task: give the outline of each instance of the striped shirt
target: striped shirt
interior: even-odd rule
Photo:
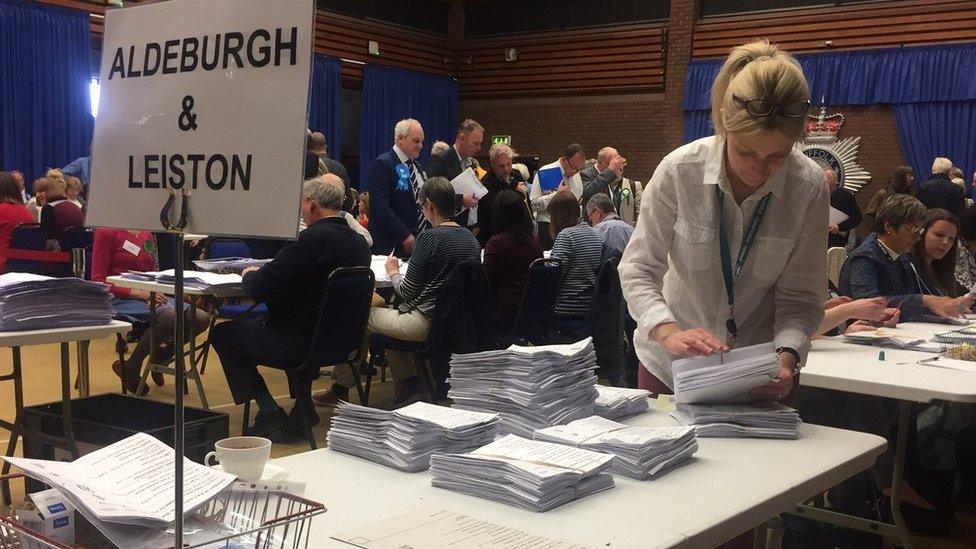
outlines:
[[[399,299],[398,309],[402,314],[417,311],[427,316],[432,316],[439,292],[449,274],[459,262],[469,260],[480,261],[481,250],[478,241],[468,229],[451,225],[443,225],[423,231],[416,238],[416,246],[410,259],[405,275],[391,277],[396,294]]]
[[[561,261],[563,274],[561,286],[554,311],[556,316],[584,317],[588,312],[597,275],[604,253],[604,242],[601,236],[585,222],[581,222],[576,225],[562,230],[555,238],[550,257]]]

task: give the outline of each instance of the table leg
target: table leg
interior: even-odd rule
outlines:
[[[898,429],[896,441],[890,499],[892,515],[895,527],[904,549],[913,549],[912,541],[900,509],[900,497],[901,487],[904,477],[904,468],[907,450],[907,439],[912,403],[907,401],[899,401]]]
[[[10,431],[10,436],[5,455],[9,457],[14,455],[17,439],[22,431],[23,411],[24,406],[23,399],[23,392],[21,372],[21,353],[20,347],[12,347],[12,372],[10,376],[3,376],[3,380],[12,380],[14,384],[15,412],[15,419],[13,424],[9,427]],[[5,480],[0,487],[2,494],[4,504],[8,506],[11,502],[9,480]],[[7,475],[10,470],[10,464],[4,460],[0,474]]]
[[[78,383],[79,396],[83,398],[90,396],[90,370],[89,355],[90,341],[86,340],[77,342]]]
[[[73,431],[71,413],[71,397],[70,372],[70,353],[69,342],[61,343],[61,367],[62,401],[62,422],[64,435],[67,442],[68,447],[73,459],[77,459],[79,454]]]

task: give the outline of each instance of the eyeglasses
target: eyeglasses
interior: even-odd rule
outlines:
[[[904,228],[910,233],[916,235],[920,235],[924,231],[924,227],[919,225],[904,225]]]
[[[780,116],[788,118],[800,118],[806,116],[811,106],[810,100],[779,104],[772,104],[763,98],[753,99],[743,99],[737,96],[733,95],[733,100],[744,107],[747,113],[756,117],[767,117],[774,113]]]

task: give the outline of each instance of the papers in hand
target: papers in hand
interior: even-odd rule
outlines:
[[[535,430],[590,416],[594,414],[594,402],[597,395],[595,370],[597,365],[591,337],[573,344],[530,347],[512,346],[507,349],[452,355],[448,395],[458,408],[498,413],[502,419],[498,431],[531,437]]]
[[[613,487],[612,475],[603,472],[611,467],[613,455],[563,445],[531,440],[512,435],[508,435],[467,454],[447,454],[435,453],[431,458],[432,485],[541,512],[557,507],[573,500]]]
[[[649,409],[648,399],[650,395],[650,391],[639,389],[612,387],[597,385],[597,397],[595,401],[594,413],[598,416],[610,419],[615,419],[645,412]]]
[[[26,273],[11,272],[0,275],[0,331],[23,331],[109,324],[114,314],[110,302],[110,294],[105,284],[74,278],[56,278]]]
[[[632,427],[596,416],[592,416],[566,424],[535,431],[535,439],[545,441],[571,445],[615,455],[612,472],[637,479],[644,479],[662,474],[686,461],[698,450],[694,427]]]
[[[431,454],[436,451],[445,452],[465,452],[479,447],[494,439],[498,421],[498,415],[450,408],[421,402],[415,403],[394,411],[388,411],[365,407],[345,402],[340,402],[327,436],[329,449],[354,455],[407,472],[417,472],[428,468]]]
[[[375,282],[381,282],[390,283],[391,281],[386,269],[386,262],[389,256],[383,255],[373,255],[371,258],[371,269],[374,274]],[[408,262],[399,259],[399,271],[405,274],[408,266]]]
[[[911,349],[925,343],[925,340],[913,336],[906,331],[895,328],[879,328],[875,330],[845,334],[844,337],[845,341],[852,343],[896,348],[901,349]]]
[[[195,266],[203,271],[221,274],[240,274],[245,268],[253,266],[260,267],[270,262],[272,259],[260,259],[232,257],[227,258],[200,260],[193,261]]]
[[[830,207],[829,212],[829,225],[838,225],[843,222],[849,219],[849,215],[833,207]]]
[[[798,430],[801,422],[798,413],[794,409],[778,404],[766,407],[743,405],[711,405],[705,406],[679,403],[676,411],[671,415],[686,425],[695,426],[698,437],[731,437],[754,438],[795,439],[799,436]]]
[[[240,274],[221,274],[212,272],[184,270],[184,283],[186,287],[200,290],[233,288],[242,284],[242,278]],[[164,271],[150,271],[144,272],[132,271],[122,274],[122,278],[147,282],[154,282],[162,284],[175,284],[175,272],[172,268]]]
[[[735,349],[723,354],[683,359],[672,362],[675,396],[678,403],[696,404],[711,403],[729,403],[748,402],[750,390],[765,385],[775,378],[779,370],[779,361],[773,342]]]
[[[478,199],[480,199],[489,192],[481,182],[475,173],[472,168],[467,168],[451,181],[456,194],[466,195],[473,194]]]
[[[145,526],[161,526],[175,520],[174,505],[175,478],[173,449],[147,434],[139,433],[86,455],[72,462],[63,462],[11,457],[4,458],[29,476],[59,489],[83,514],[90,514],[103,521]],[[184,458],[184,477],[183,490],[185,515],[210,499],[235,480],[235,476],[196,463]]]
[[[553,167],[544,169],[537,171],[537,176],[539,180],[540,187],[543,192],[556,190],[563,180],[562,169],[558,165]]]

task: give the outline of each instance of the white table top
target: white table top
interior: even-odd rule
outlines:
[[[119,287],[152,292],[161,293],[167,295],[173,295],[175,292],[175,285],[156,282],[143,281],[124,278],[120,276],[109,276],[106,281]],[[204,289],[192,288],[184,286],[184,294],[189,295],[223,297],[221,298],[236,297],[243,297],[245,294],[240,286],[212,288]]]
[[[591,548],[702,547],[717,545],[759,524],[782,511],[869,467],[886,446],[885,440],[873,435],[803,424],[800,440],[722,439],[700,439],[700,450],[690,463],[655,480],[638,481],[615,475],[615,488],[571,503],[545,513],[536,513],[511,506],[430,486],[430,472],[409,474],[326,449],[289,456],[273,461],[291,472],[291,479],[309,482],[305,496],[324,503],[329,511],[313,520],[310,547],[349,547],[328,537],[429,503],[466,512],[476,517],[561,540],[572,541]],[[652,411],[627,421],[631,425],[672,425],[676,424],[665,412]]]
[[[937,399],[958,402],[976,402],[976,374],[934,366],[916,364],[920,360],[932,357],[936,354],[844,343],[842,338],[828,338],[815,342],[800,376],[800,383],[804,386],[814,387],[919,402],[928,402]],[[955,330],[959,327],[934,324],[906,323],[899,325],[899,331],[906,331],[914,337],[929,339],[936,334]],[[885,354],[885,361],[877,360],[882,349]]]
[[[118,333],[128,333],[132,327],[130,323],[116,320],[112,320],[109,324],[101,325],[14,332],[0,332],[0,347],[9,347],[84,341],[103,338]]]

